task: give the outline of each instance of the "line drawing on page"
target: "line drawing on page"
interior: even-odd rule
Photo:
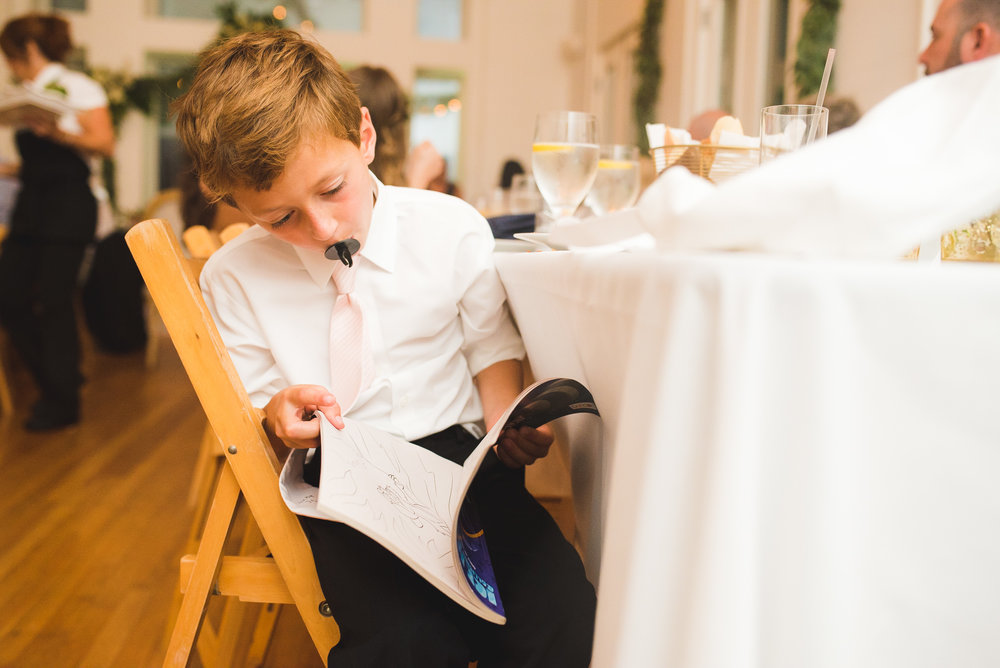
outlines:
[[[382,532],[396,540],[423,545],[423,549],[436,556],[445,556],[452,550],[450,518],[455,491],[453,478],[439,482],[437,474],[423,459],[437,456],[418,447],[394,449],[386,447],[357,424],[352,424],[337,432],[336,436],[346,447],[335,452],[329,448],[324,450],[323,457],[343,455],[335,470],[343,471],[338,476],[329,476],[325,482],[331,483],[330,497],[343,507],[347,505],[365,507],[372,523],[380,527]],[[440,494],[441,483],[446,483],[447,494]]]

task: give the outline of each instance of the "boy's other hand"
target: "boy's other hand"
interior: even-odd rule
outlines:
[[[547,424],[537,428],[524,426],[514,429],[506,429],[501,435],[496,447],[498,458],[511,469],[526,466],[547,455],[555,438]]]
[[[319,446],[319,422],[314,419],[316,412],[322,412],[336,428],[342,429],[344,425],[340,407],[332,393],[324,387],[316,385],[295,385],[284,389],[275,394],[264,409],[266,424],[281,441],[291,448],[310,448]]]

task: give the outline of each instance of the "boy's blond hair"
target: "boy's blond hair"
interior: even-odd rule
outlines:
[[[304,139],[323,132],[360,145],[361,105],[354,87],[331,54],[322,47],[289,30],[275,30],[236,36],[208,50],[202,57],[190,90],[173,104],[179,138],[191,157],[202,183],[218,197],[231,201],[231,193],[236,187],[267,190],[284,170],[288,158]]]

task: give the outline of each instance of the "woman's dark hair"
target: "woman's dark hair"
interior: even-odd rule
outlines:
[[[44,57],[51,61],[64,63],[72,47],[69,25],[66,20],[55,14],[46,14],[32,13],[10,20],[0,33],[0,48],[8,59],[21,59],[26,57],[28,42],[34,42]]]
[[[516,175],[526,173],[520,162],[514,159],[509,159],[504,164],[502,170],[500,182],[500,187],[506,190],[511,187],[513,178]]]
[[[381,67],[363,65],[348,71],[347,75],[355,85],[362,106],[368,109],[377,137],[375,157],[369,168],[380,181],[388,185],[405,185],[404,166],[408,145],[409,101],[399,84],[389,71]]]

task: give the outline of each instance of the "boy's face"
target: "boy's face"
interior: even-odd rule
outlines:
[[[236,188],[231,194],[239,209],[253,222],[292,245],[323,252],[330,245],[348,238],[354,238],[364,247],[371,220],[374,197],[374,186],[367,167],[374,157],[375,133],[368,112],[364,108],[360,130],[361,147],[331,135],[319,135],[306,139],[289,157],[285,170],[265,192],[251,188]]]

